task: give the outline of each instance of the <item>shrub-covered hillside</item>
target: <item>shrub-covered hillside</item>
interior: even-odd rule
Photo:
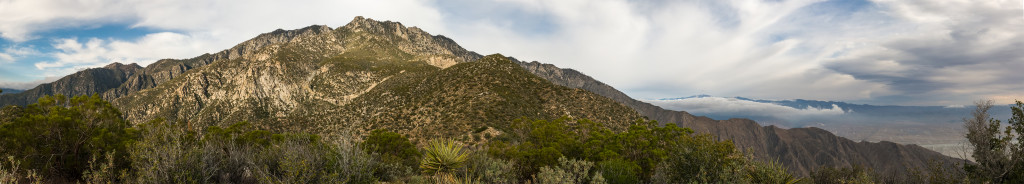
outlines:
[[[639,120],[624,130],[615,130],[589,120],[565,117],[545,120],[520,119],[509,125],[507,133],[499,134],[484,133],[472,139],[479,143],[474,146],[446,137],[423,137],[430,140],[422,146],[416,146],[406,136],[384,129],[375,130],[361,137],[331,137],[299,132],[277,132],[259,129],[244,122],[226,126],[196,127],[187,122],[171,122],[160,119],[133,125],[122,119],[118,110],[95,95],[69,98],[61,96],[41,98],[38,103],[23,108],[8,106],[3,109],[0,127],[0,154],[6,158],[0,166],[0,183],[34,182],[55,183],[75,182],[96,183],[361,183],[388,182],[411,183],[596,183],[733,182],[798,181],[776,164],[751,161],[727,141],[717,141],[706,135],[694,135],[691,130],[672,125],[659,127],[653,122]]]

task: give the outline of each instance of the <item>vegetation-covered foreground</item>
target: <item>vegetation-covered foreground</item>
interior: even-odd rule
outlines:
[[[792,176],[779,163],[757,161],[739,151],[733,144],[674,125],[658,126],[656,122],[639,120],[625,131],[614,131],[602,124],[583,119],[516,120],[500,135],[485,134],[477,139],[487,142],[470,146],[445,138],[436,138],[419,147],[400,134],[386,130],[376,130],[361,138],[323,137],[314,134],[275,132],[256,129],[244,122],[229,126],[194,127],[186,122],[169,122],[159,119],[134,126],[122,119],[120,112],[96,95],[68,98],[63,96],[45,97],[27,107],[7,106],[0,113],[0,155],[4,156],[0,169],[0,183],[42,182],[47,183],[412,183],[799,183],[865,183],[888,182],[936,183],[955,182],[1020,182],[1020,144],[1008,141],[1015,134],[997,136],[999,145],[1011,151],[997,165],[1011,174],[989,176],[992,164],[979,159],[980,164],[968,164],[965,170],[944,170],[941,165],[915,172],[914,176],[891,178],[858,168],[823,168],[805,179]],[[1019,129],[1022,103],[1017,105],[1011,129]]]

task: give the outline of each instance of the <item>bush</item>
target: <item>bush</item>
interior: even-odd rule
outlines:
[[[467,163],[468,167],[471,168],[469,176],[473,178],[479,178],[481,182],[495,184],[511,184],[518,183],[518,177],[514,162],[492,157],[486,154],[473,154]]]
[[[867,170],[860,166],[855,166],[853,167],[846,167],[840,168],[828,167],[824,167],[816,171],[812,171],[811,176],[811,181],[816,184],[857,184],[874,183],[874,179],[871,175],[869,170]]]
[[[411,169],[418,164],[420,154],[416,147],[404,136],[397,133],[388,131],[383,129],[378,129],[373,131],[366,137],[364,142],[360,145],[363,150],[374,155],[380,160],[381,164],[379,168],[375,172],[375,176],[383,180],[390,180],[410,175],[415,172]]]
[[[371,156],[346,139],[335,139],[335,142],[326,142],[318,136],[306,134],[274,134],[267,131],[250,129],[245,122],[226,127],[209,127],[201,139],[196,132],[184,130],[161,120],[155,120],[139,126],[145,134],[140,142],[134,145],[130,157],[135,170],[133,174],[136,183],[301,183],[372,183],[376,181],[372,174],[376,165]]]
[[[260,183],[370,183],[374,181],[373,174],[374,163],[369,155],[360,150],[322,143],[317,139],[287,139],[276,143],[263,151],[262,155],[273,155],[266,158],[267,164],[261,164]]]
[[[789,173],[785,166],[781,165],[778,161],[774,160],[763,162],[754,161],[750,155],[747,161],[746,167],[744,167],[744,172],[751,183],[776,184],[794,184],[803,181],[803,178],[798,178]]]
[[[615,159],[599,162],[597,165],[597,171],[601,173],[604,178],[610,183],[615,184],[625,184],[642,183],[639,173],[641,169],[639,165],[633,162],[621,159]]]
[[[739,182],[744,179],[740,170],[744,163],[741,153],[737,151],[731,142],[723,141],[714,141],[710,135],[699,135],[691,137],[683,137],[681,141],[676,143],[680,145],[670,147],[670,151],[664,167],[662,176],[667,177],[668,180],[685,183],[695,182],[702,183],[734,183]]]
[[[0,183],[41,183],[40,179],[33,170],[24,171],[24,174],[20,166],[20,162],[14,159],[13,156],[9,156],[4,160],[0,160]]]
[[[108,159],[102,155],[109,153],[116,153],[111,157],[114,161],[114,165],[110,169],[118,171],[126,169],[129,163],[125,161],[127,145],[136,140],[137,134],[126,121],[121,118],[121,113],[109,103],[101,99],[98,95],[88,96],[78,96],[69,99],[62,95],[46,96],[39,99],[38,103],[29,105],[23,109],[15,108],[5,108],[3,114],[9,122],[0,122],[0,155],[9,155],[19,159],[26,169],[39,171],[43,176],[59,181],[73,181],[80,180],[83,173],[89,166],[89,162],[92,158]]]
[[[195,132],[184,130],[160,119],[138,125],[142,136],[139,141],[132,145],[129,154],[129,159],[132,165],[135,183],[204,183],[213,178],[215,169],[203,162],[203,151],[200,146],[202,143]]]
[[[1007,120],[1008,126],[1003,129],[1001,121],[991,118],[987,111],[992,107],[992,101],[978,101],[971,117],[964,118],[964,126],[967,131],[965,136],[972,149],[971,155],[977,163],[964,164],[963,168],[973,182],[982,183],[1024,183],[1024,103],[1017,101],[1011,108],[1011,118]]]
[[[960,164],[949,164],[936,160],[930,160],[927,164],[925,168],[919,168],[911,169],[909,176],[906,177],[906,181],[899,181],[902,183],[930,183],[934,184],[955,183],[967,183],[965,170],[958,169]]]
[[[542,167],[535,177],[534,182],[540,184],[581,184],[588,183],[592,184],[601,183],[606,183],[600,172],[590,172],[594,165],[592,162],[580,160],[570,159],[563,157],[559,159],[560,164],[555,167]]]

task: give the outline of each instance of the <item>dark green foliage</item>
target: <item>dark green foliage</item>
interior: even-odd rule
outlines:
[[[101,162],[105,161],[105,153],[113,153],[111,158],[115,160],[115,170],[121,170],[127,167],[126,156],[126,147],[137,138],[136,130],[131,129],[128,123],[121,118],[121,113],[97,95],[89,96],[80,96],[69,98],[62,95],[41,97],[36,104],[32,104],[20,109],[14,108],[10,109],[6,108],[3,116],[9,116],[10,122],[0,122],[0,155],[8,155],[20,160],[24,168],[38,171],[43,176],[59,180],[79,180],[93,158],[100,158]]]
[[[786,167],[776,160],[771,160],[764,162],[759,162],[753,161],[752,156],[747,158],[749,163],[745,166],[743,171],[751,183],[776,184],[792,184],[804,181],[804,178],[798,178],[787,172]]]
[[[612,160],[607,160],[597,163],[596,170],[600,172],[607,182],[613,184],[628,184],[641,183],[641,178],[639,177],[641,169],[640,166],[633,162],[620,159],[614,159]]]
[[[810,181],[816,184],[851,184],[874,183],[874,179],[871,175],[872,171],[860,166],[856,166],[852,167],[844,167],[840,168],[832,167],[824,167],[816,171],[812,171],[810,178]]]
[[[416,147],[404,136],[400,134],[383,129],[378,129],[371,132],[365,139],[361,146],[363,150],[376,156],[384,164],[388,164],[398,166],[398,168],[378,168],[374,175],[379,178],[384,179],[388,179],[386,176],[388,172],[397,169],[402,170],[415,168],[419,162],[419,158],[420,154]]]
[[[555,165],[542,167],[538,173],[533,178],[531,183],[546,184],[604,184],[606,182],[601,173],[592,171],[594,163],[584,160],[568,159],[564,157],[559,158],[559,164]]]
[[[957,169],[959,167],[949,167],[944,163],[934,160],[928,162],[927,167],[922,169],[912,169],[907,177],[905,181],[899,183],[922,183],[937,184],[958,183],[962,183],[966,182],[966,176],[963,170]]]
[[[318,136],[309,134],[272,133],[268,131],[253,128],[246,123],[237,123],[227,127],[209,127],[203,132],[196,132],[182,129],[180,124],[172,124],[159,120],[139,125],[145,136],[133,148],[131,155],[135,181],[141,183],[371,183],[376,180],[372,175],[375,165],[370,156],[347,141],[335,142],[326,142]]]
[[[737,181],[741,176],[740,168],[746,163],[738,150],[729,141],[715,141],[708,135],[690,135],[694,132],[687,128],[681,128],[671,124],[664,126],[657,126],[655,121],[637,121],[624,132],[615,132],[601,124],[586,120],[573,121],[565,117],[551,121],[541,120],[532,121],[520,120],[512,125],[512,131],[501,136],[510,138],[493,140],[489,144],[488,153],[497,157],[516,161],[520,167],[520,176],[524,179],[539,171],[541,167],[558,165],[557,158],[564,157],[601,163],[597,169],[612,171],[605,178],[613,182],[648,181],[659,164],[665,165],[665,176],[673,181],[712,182],[722,182]]]
[[[675,181],[706,183],[719,183],[723,182],[728,183],[738,182],[741,178],[741,168],[744,164],[742,154],[735,149],[731,142],[722,142],[716,141],[709,135],[700,135],[696,136],[683,138],[669,149],[668,158],[664,161],[669,172],[667,176],[670,180]]]
[[[499,184],[510,184],[519,183],[514,161],[495,158],[487,154],[478,152],[479,153],[471,154],[467,163],[467,174],[471,178],[477,178],[484,183]]]

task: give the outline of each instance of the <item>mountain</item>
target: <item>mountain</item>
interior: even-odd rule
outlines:
[[[7,88],[0,88],[0,94],[13,94],[23,92],[24,90],[15,89]]]
[[[760,125],[774,125],[782,127],[817,127],[849,139],[875,142],[890,141],[901,144],[915,144],[954,157],[963,157],[964,132],[962,118],[969,116],[973,108],[966,108],[962,106],[904,106],[857,104],[838,101],[825,101],[797,99],[793,100],[764,100],[741,97],[718,97],[707,95],[695,95],[689,97],[648,100],[644,101],[667,109],[685,111],[701,116],[706,116],[714,119],[745,118],[757,121]],[[1004,120],[1011,116],[1009,105],[995,105],[990,112],[993,118]]]
[[[789,170],[805,176],[814,170],[824,166],[840,166],[847,167],[857,165],[865,166],[879,172],[906,175],[911,168],[924,168],[928,162],[934,160],[948,164],[962,162],[958,159],[952,158],[916,145],[902,145],[886,141],[876,142],[856,142],[833,134],[828,131],[815,127],[784,129],[773,126],[762,126],[750,119],[737,119],[717,120],[702,116],[696,116],[684,111],[667,110],[649,103],[636,100],[610,86],[572,69],[562,69],[550,64],[535,62],[519,62],[522,66],[531,72],[554,83],[568,87],[587,90],[629,106],[645,117],[664,123],[672,123],[693,129],[697,132],[712,134],[723,140],[731,140],[742,150],[749,150],[760,159],[778,160],[789,168]]]
[[[826,124],[837,123],[880,124],[897,122],[960,123],[962,118],[968,115],[974,109],[961,106],[906,106],[855,104],[838,101],[824,101],[799,99],[791,100],[765,100],[740,97],[717,97],[709,95],[694,95],[694,96],[675,98],[668,98],[644,101],[668,109],[685,111],[713,118],[725,118],[740,117],[753,119],[763,123],[777,124],[791,127],[816,126],[822,123]],[[1009,105],[995,105],[993,111],[992,116],[998,119],[1005,119],[1010,117]]]
[[[293,31],[276,31],[260,37],[293,37],[255,50],[236,59],[215,61],[203,67],[192,69],[156,87],[118,98],[114,102],[124,113],[127,119],[138,122],[159,118],[184,121],[201,126],[222,125],[243,121],[267,128],[291,131],[310,131],[326,134],[349,132],[359,134],[379,128],[385,128],[409,135],[413,139],[424,137],[455,137],[477,129],[491,127],[505,128],[509,120],[522,117],[547,119],[568,116],[625,124],[641,117],[629,108],[583,90],[560,87],[526,72],[503,56],[497,55],[483,57],[463,49],[451,40],[441,36],[433,36],[416,28],[407,28],[398,23],[356,18],[351,24],[335,29],[323,26],[315,26]]]
[[[763,127],[748,119],[717,120],[692,115],[686,112],[668,110],[636,100],[613,88],[577,71],[537,62],[524,62],[500,55],[483,56],[466,50],[450,39],[397,23],[356,17],[351,23],[341,27],[312,26],[296,30],[279,30],[263,34],[226,50],[189,59],[165,59],[145,67],[116,64],[112,67],[86,70],[35,88],[34,95],[53,94],[77,95],[96,93],[111,101],[132,122],[139,123],[158,118],[188,122],[189,126],[224,125],[245,120],[259,127],[288,131],[310,131],[330,135],[363,134],[372,129],[385,128],[407,135],[415,141],[427,137],[457,137],[466,142],[475,133],[506,129],[510,121],[521,117],[547,119],[565,116],[590,119],[620,130],[642,117],[692,128],[697,132],[713,134],[723,140],[732,140],[743,150],[749,149],[761,159],[777,159],[799,174],[805,175],[821,166],[865,165],[878,171],[900,173],[934,159],[952,161],[948,158],[918,146],[883,143],[854,142],[817,128],[782,129],[771,126]],[[24,104],[32,97],[20,96],[4,104]],[[9,95],[0,96],[6,101]]]
[[[143,68],[135,64],[126,65],[118,63],[114,63],[101,68],[86,69],[64,77],[56,81],[50,83],[42,84],[34,88],[15,94],[8,94],[0,95],[0,105],[17,105],[22,106],[36,102],[38,98],[47,95],[51,95],[62,94],[68,96],[73,96],[99,94],[110,90],[116,88],[127,81],[132,76]]]

